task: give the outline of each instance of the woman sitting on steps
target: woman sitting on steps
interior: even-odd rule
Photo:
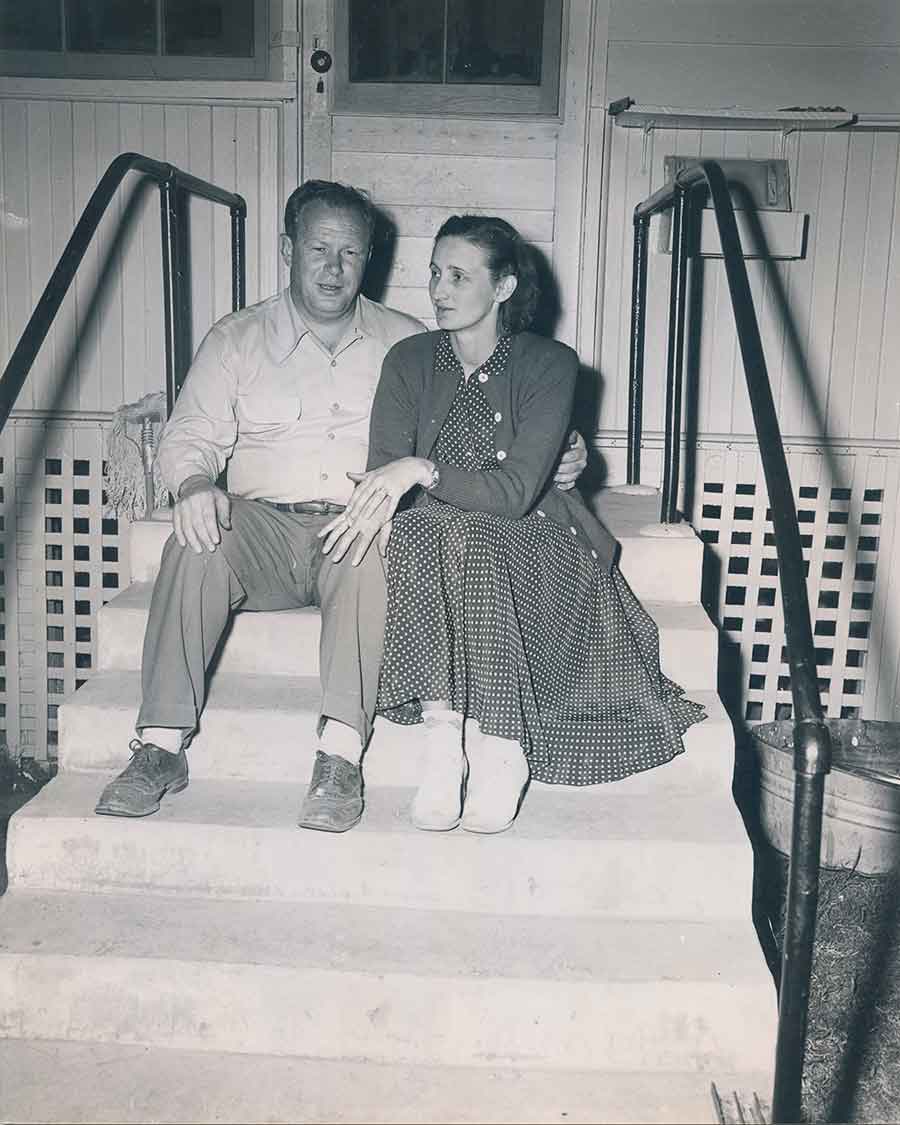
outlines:
[[[528,332],[539,294],[531,252],[508,223],[498,218],[456,215],[440,227],[432,254],[430,292],[439,330],[401,341],[386,355],[371,417],[369,471],[359,476],[351,504],[321,532],[338,558],[357,540],[356,559],[363,557],[377,527],[388,546],[388,612],[378,711],[397,723],[425,722],[426,769],[412,806],[412,820],[421,829],[498,833],[513,823],[529,780],[577,786],[608,782],[667,762],[683,749],[681,735],[705,713],[660,672],[657,628],[631,592],[615,564],[615,542],[576,493],[554,488],[552,470],[569,425],[579,361],[571,348]],[[389,522],[408,493],[414,502]]]

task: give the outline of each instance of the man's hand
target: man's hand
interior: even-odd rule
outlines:
[[[390,523],[403,496],[417,484],[423,485],[431,481],[433,463],[421,458],[405,457],[366,473],[347,473],[348,477],[357,484],[345,511],[334,518],[318,534],[318,538],[324,538],[323,553],[332,555],[333,561],[340,561],[352,545],[357,544],[351,565],[359,565],[376,535],[380,535],[379,545],[384,554],[390,530],[382,531]]]
[[[187,479],[181,486],[173,514],[173,525],[177,542],[183,547],[187,546],[197,554],[202,554],[204,550],[214,553],[221,540],[220,528],[231,529],[231,498],[222,490],[205,477],[197,476]]]
[[[561,457],[554,478],[554,483],[558,489],[565,491],[572,489],[586,467],[588,462],[586,446],[583,438],[577,430],[573,430],[568,437],[568,444]]]

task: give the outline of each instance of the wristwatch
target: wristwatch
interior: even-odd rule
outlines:
[[[440,473],[437,465],[432,464],[432,468],[430,481],[424,486],[426,491],[432,491],[440,484]]]

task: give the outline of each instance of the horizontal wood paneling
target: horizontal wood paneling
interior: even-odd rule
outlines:
[[[379,202],[379,209],[394,225],[398,231],[402,230],[406,236],[431,238],[450,214],[464,209],[410,204],[401,205]],[[554,238],[554,214],[553,210],[533,211],[523,211],[502,208],[501,215],[514,226],[524,238],[536,243],[552,243]],[[470,205],[466,209],[480,213],[493,213],[493,209],[482,207],[474,207]]]
[[[283,134],[280,107],[161,103],[64,98],[58,94],[51,99],[0,98],[0,363],[6,363],[84,206],[107,166],[121,152],[134,151],[166,161],[246,197],[249,210],[247,233],[247,295],[249,302],[274,291],[280,283],[276,241],[280,227]],[[129,176],[111,205],[18,402],[22,408],[108,410],[164,386],[163,316],[158,192],[136,176]],[[226,210],[197,199],[191,205],[193,328],[195,346],[214,320],[230,310],[230,226]]]
[[[843,46],[871,46],[900,45],[900,6],[893,0],[766,0],[692,0],[674,3],[670,0],[613,0],[610,11],[609,36],[611,40],[651,43],[735,43],[764,45]]]
[[[531,123],[497,122],[462,119],[433,119],[394,117],[357,117],[335,116],[333,131],[334,151],[373,152],[377,153],[456,154],[555,159],[557,139],[560,127],[557,123]]]
[[[608,59],[608,85],[604,96],[607,102],[628,96],[643,104],[709,108],[733,106],[775,110],[792,106],[841,106],[853,112],[890,113],[900,111],[900,46],[795,46],[687,43],[642,43],[610,41]]]
[[[534,244],[548,261],[552,261],[555,207],[556,150],[559,125],[555,123],[337,115],[332,122],[332,176],[365,189],[393,225],[394,251],[383,299],[433,326],[431,305],[427,292],[428,267],[434,235],[448,215],[467,211],[501,214]]]
[[[441,205],[453,208],[472,206],[506,209],[552,209],[554,189],[554,165],[552,161],[525,158],[514,160],[501,157],[435,156],[425,160],[414,154],[386,154],[375,161],[368,153],[334,151],[334,171],[337,178],[368,190],[376,201],[383,199],[398,203],[415,204],[426,199],[430,205]]]
[[[896,133],[843,133],[795,133],[785,140],[794,210],[810,214],[806,259],[795,261],[747,263],[766,356],[783,433],[817,438],[894,440],[900,437],[900,393],[896,370],[900,292],[900,139]],[[633,207],[664,183],[664,155],[767,157],[781,155],[780,134],[653,130],[646,138],[637,130],[611,129],[610,183],[600,360],[603,388],[600,428],[623,428],[626,423]],[[702,433],[750,433],[752,423],[722,262],[705,260],[698,274],[702,292],[690,367],[697,386],[696,411],[688,421]],[[661,429],[671,258],[651,251],[646,344],[646,426]]]

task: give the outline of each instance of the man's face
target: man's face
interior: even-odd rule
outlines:
[[[370,253],[368,232],[363,222],[353,211],[334,208],[325,203],[315,202],[303,209],[294,242],[286,235],[282,236],[281,250],[285,261],[290,266],[290,287],[292,298],[301,316],[313,323],[323,323],[339,321],[351,312],[360,289]]]

